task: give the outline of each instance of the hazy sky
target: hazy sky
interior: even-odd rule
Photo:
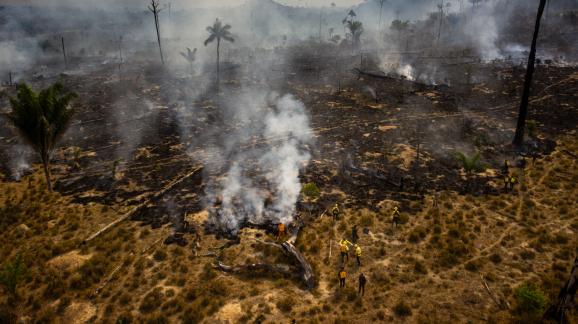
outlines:
[[[113,4],[123,6],[140,6],[140,4],[144,5],[151,1],[147,0],[100,0],[95,2],[90,0],[0,0],[0,4],[33,4],[37,5],[58,4],[64,4],[78,6],[83,6],[106,5]],[[239,5],[247,0],[160,0],[161,3],[167,3],[171,2],[175,5],[181,5],[189,7],[234,6]],[[343,6],[345,7],[357,4],[364,0],[279,0],[276,2],[294,6],[329,6],[333,3],[338,6]]]

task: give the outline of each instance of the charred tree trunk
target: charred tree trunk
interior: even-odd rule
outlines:
[[[42,160],[43,168],[49,192],[53,192],[52,185],[50,169],[50,163],[49,158],[47,155],[43,154],[42,156]]]
[[[217,38],[217,67],[216,65],[217,71],[217,89],[219,88],[220,80],[220,38]]]
[[[68,69],[68,65],[66,52],[65,48],[64,37],[61,37],[61,42],[63,55],[65,67],[65,69]]]
[[[159,8],[159,4],[160,5],[158,0],[151,0],[151,5],[149,5],[148,9],[153,13],[154,17],[158,45],[162,64],[164,65],[164,60],[161,42],[159,20],[158,13],[163,10]]]
[[[216,267],[225,272],[233,273],[252,272],[258,271],[267,272],[275,272],[280,273],[287,276],[294,276],[295,271],[289,267],[285,267],[281,265],[273,265],[261,263],[248,264],[242,265],[229,266],[219,261],[217,261]]]
[[[527,114],[532,81],[535,68],[536,50],[541,21],[543,15],[547,0],[540,0],[535,26],[533,38],[528,61],[523,92],[520,106],[519,113],[515,135],[513,142],[514,146],[521,146],[524,140],[525,126]]]
[[[281,244],[256,240],[259,243],[275,247],[281,250],[285,254],[292,257],[293,261],[298,264],[301,270],[299,276],[307,286],[310,289],[314,288],[316,284],[315,274],[311,266],[299,250],[294,246],[299,232],[300,227],[299,226],[295,228],[291,237]],[[257,270],[269,270],[284,273],[280,265],[257,264],[253,264],[234,266],[227,266],[218,261],[217,267],[226,272],[256,271]],[[297,271],[293,271],[289,274],[294,275]]]
[[[575,259],[573,268],[572,268],[570,276],[563,288],[559,291],[558,300],[556,304],[550,306],[544,315],[544,318],[548,318],[553,320],[559,323],[566,323],[566,310],[570,308],[575,298],[578,288],[578,257]]]
[[[299,263],[303,272],[301,276],[303,280],[306,284],[309,289],[314,288],[315,284],[315,276],[312,268],[305,258],[301,253],[290,241],[285,241],[287,242],[282,243],[282,247],[288,254],[292,255],[295,260]]]

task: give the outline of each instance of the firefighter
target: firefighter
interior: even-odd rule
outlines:
[[[340,284],[340,288],[344,288],[345,286],[345,282],[347,274],[344,268],[342,267],[338,274]]]
[[[433,206],[434,208],[438,208],[439,207],[440,193],[436,190],[434,193],[433,202]]]
[[[354,250],[357,262],[358,267],[362,266],[361,265],[360,259],[362,252],[361,247],[357,244],[355,244],[355,250]]]
[[[517,178],[513,177],[515,176],[511,176],[509,177],[510,191],[513,191],[514,189],[514,187],[517,183]]]
[[[285,225],[283,223],[279,223],[277,227],[277,231],[278,229],[276,240],[278,240],[282,238],[285,234]]]
[[[508,175],[509,173],[509,163],[507,159],[505,160],[504,161],[504,165],[502,170],[503,174]]]
[[[348,258],[349,246],[350,242],[346,240],[341,240],[339,244],[340,244],[340,248],[341,264],[345,263],[344,262],[344,259],[345,257],[348,263]]]
[[[340,211],[339,206],[336,202],[335,204],[332,208],[331,211],[333,218],[334,221],[338,219],[339,217]]]
[[[360,273],[359,278],[359,287],[358,294],[362,296],[363,296],[365,291],[365,287],[367,280],[364,274],[362,273]]]
[[[504,190],[509,190],[510,186],[510,178],[509,174],[505,174],[507,175],[504,178]]]
[[[400,221],[400,213],[398,207],[394,207],[394,209],[392,213],[392,225],[393,227],[394,225],[396,228]]]

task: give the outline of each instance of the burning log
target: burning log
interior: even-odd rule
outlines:
[[[184,175],[179,177],[170,183],[162,189],[146,198],[145,201],[132,208],[131,210],[93,234],[83,241],[83,244],[93,240],[128,218],[141,211],[148,207],[152,203],[158,200],[165,194],[172,189],[186,180],[199,173],[203,168],[199,167],[188,173]]]

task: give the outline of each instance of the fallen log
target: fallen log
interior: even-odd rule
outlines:
[[[150,194],[145,198],[143,202],[134,207],[129,211],[93,234],[83,241],[83,245],[84,244],[93,240],[109,230],[120,223],[129,218],[133,215],[150,206],[150,204],[159,199],[165,194],[176,186],[180,184],[184,181],[197,174],[204,168],[200,167],[184,175],[179,177],[171,182],[161,190],[154,193]]]
[[[289,255],[300,265],[301,271],[301,277],[309,289],[315,288],[316,282],[315,275],[311,266],[302,254],[294,245],[296,241],[300,226],[297,226],[294,231],[292,236],[286,241],[281,244],[274,243],[270,242],[265,242],[260,240],[256,240],[257,242],[268,245],[276,247],[282,250],[284,254]]]
[[[303,280],[304,280],[309,289],[313,289],[316,283],[315,280],[315,276],[312,268],[305,258],[295,246],[291,242],[287,241],[282,244],[283,249],[288,253],[293,256],[294,259],[301,265],[302,273],[301,275]]]
[[[225,272],[232,273],[255,272],[255,271],[270,272],[275,272],[280,273],[284,275],[291,276],[295,275],[296,271],[292,270],[291,267],[282,265],[274,265],[262,263],[245,264],[241,265],[229,266],[217,260],[216,267]]]
[[[501,310],[509,309],[509,305],[508,305],[502,301],[499,301],[498,299],[488,285],[487,282],[482,274],[480,274],[481,279],[484,286],[491,298]]]
[[[360,75],[363,75],[375,78],[390,80],[394,81],[398,81],[398,79],[382,74],[373,73],[365,71],[362,70],[358,68],[354,68],[353,70]]]

